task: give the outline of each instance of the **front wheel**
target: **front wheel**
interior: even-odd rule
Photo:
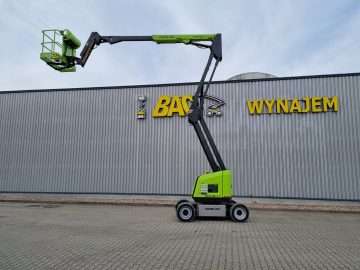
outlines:
[[[181,221],[186,222],[188,222],[194,219],[195,215],[195,209],[191,203],[187,202],[183,202],[179,204],[176,210],[178,219]]]
[[[233,221],[238,222],[244,222],[248,219],[249,215],[249,211],[248,208],[244,205],[236,203],[237,204],[232,205],[230,209],[230,216]]]

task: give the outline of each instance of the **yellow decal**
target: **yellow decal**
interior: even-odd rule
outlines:
[[[301,107],[298,99],[297,98],[293,98],[291,104],[289,113],[290,111],[290,113],[297,112],[301,112]]]
[[[189,109],[188,101],[192,101],[192,96],[188,95],[184,95],[183,97],[177,96],[169,97],[171,96],[160,96],[157,103],[155,108],[152,113],[153,118],[154,117],[171,117],[175,114],[177,114],[181,117],[183,117],[188,113]]]
[[[307,97],[305,97],[301,100],[303,100],[305,104],[305,107],[301,112],[305,113],[310,112],[311,108],[310,104],[311,104],[310,102],[311,98]]]
[[[276,112],[277,114],[281,113],[281,109],[284,113],[288,113],[289,112],[288,103],[288,99],[280,100],[282,99],[277,99],[276,102]]]
[[[265,101],[261,100],[260,100],[259,104],[257,100],[251,101],[249,100],[247,101],[249,112],[252,116],[255,112],[255,109],[257,114],[261,114],[262,112],[263,102]]]
[[[268,109],[268,113],[271,114],[273,109],[272,108],[275,102],[275,100],[270,100],[270,101],[266,99],[264,100],[266,105]]]
[[[179,96],[174,96],[171,100],[171,101],[168,112],[167,116],[171,116],[175,113],[178,113],[180,117],[181,116],[185,116],[184,110],[181,103]]]
[[[192,100],[192,96],[190,95],[184,95],[181,99],[183,108],[186,114],[188,113],[189,109],[188,101],[189,102],[193,101]]]
[[[322,107],[319,106],[323,105],[321,103],[322,98],[320,97],[313,97],[312,100],[312,112],[316,113],[317,112],[322,112]]]
[[[172,99],[168,96],[160,96],[160,97],[156,106],[152,114],[154,118],[155,117],[163,117],[167,115],[169,109],[168,106],[170,104],[171,100]]]
[[[334,96],[330,101],[328,97],[323,97],[324,111],[325,112],[327,112],[329,108],[333,108],[333,111],[336,112],[338,111],[338,97],[336,96]]]
[[[339,108],[338,98],[337,96],[329,97],[323,96],[325,97],[314,96],[316,97],[304,97],[301,99],[295,98],[291,99],[273,99],[247,100],[248,108],[250,115],[259,114],[271,114],[276,112],[277,114],[284,113],[306,113],[311,112],[315,113],[332,111],[337,113]]]

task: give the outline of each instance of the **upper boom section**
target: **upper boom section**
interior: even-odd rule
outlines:
[[[214,34],[199,34],[197,35],[153,35],[152,38],[153,41],[159,44],[164,44],[179,43],[190,44],[191,42],[208,41],[213,41],[216,35]]]
[[[92,32],[81,52],[79,57],[76,56],[76,49],[80,48],[81,42],[68,30],[44,30],[43,33],[42,52],[39,57],[56,70],[63,72],[71,72],[76,71],[75,65],[80,65],[84,67],[88,59],[94,48],[102,43],[106,43],[113,44],[121,42],[136,41],[151,41],[160,44],[169,44],[182,43],[188,45],[194,45],[199,47],[208,48],[212,50],[213,46],[199,43],[197,42],[214,42],[220,34],[191,34],[169,35],[136,36],[102,36],[96,32]],[[220,42],[220,49],[214,50],[214,57],[221,60],[221,39],[218,38]]]

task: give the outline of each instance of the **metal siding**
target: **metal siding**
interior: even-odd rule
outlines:
[[[190,194],[196,176],[204,172],[209,166],[194,131],[185,118],[175,116],[171,118],[152,118],[151,114],[159,96],[193,94],[196,85],[177,85],[99,89],[63,91],[9,93],[0,95],[0,192],[64,192],[97,193],[182,194]],[[254,196],[300,198],[318,198],[360,200],[359,167],[360,154],[359,131],[360,76],[349,76],[309,78],[297,78],[286,80],[225,82],[212,85],[209,93],[224,99],[226,103],[223,107],[223,117],[205,118],[227,166],[233,170],[233,194],[240,196]],[[339,96],[339,112],[294,114],[249,115],[246,103],[247,99],[276,98],[295,98],[335,95]],[[136,120],[137,95],[148,95],[147,108],[148,117],[144,120]]]

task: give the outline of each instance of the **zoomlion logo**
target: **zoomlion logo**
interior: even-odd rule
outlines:
[[[168,96],[160,96],[154,109],[152,113],[152,117],[171,117],[175,114],[183,118],[188,112],[190,107],[190,103],[192,100],[192,96],[188,95],[181,96],[183,97],[177,96],[172,97]],[[210,103],[206,109],[206,115],[209,117],[214,116],[220,117],[223,113],[221,109],[222,106],[225,105],[225,101],[218,97],[207,95],[204,97],[210,101]]]

